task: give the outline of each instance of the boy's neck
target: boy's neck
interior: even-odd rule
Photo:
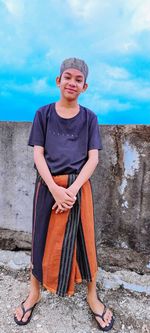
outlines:
[[[66,108],[71,109],[69,108],[73,109],[76,109],[78,106],[77,100],[69,101],[65,99],[60,99],[57,103],[57,105],[63,108]]]

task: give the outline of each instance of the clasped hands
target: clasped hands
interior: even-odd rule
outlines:
[[[52,207],[53,210],[56,209],[56,213],[61,213],[67,210],[72,208],[75,202],[77,197],[76,198],[77,191],[71,186],[67,188],[65,188],[61,186],[56,185],[52,191],[51,192],[55,200],[55,204]]]

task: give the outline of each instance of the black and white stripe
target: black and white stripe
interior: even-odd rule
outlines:
[[[92,280],[89,263],[87,253],[86,248],[83,231],[81,220],[82,219],[80,219],[77,236],[77,259],[80,271],[82,278],[82,279],[86,279],[88,282],[92,281]]]
[[[77,258],[80,270],[81,270],[81,276],[91,282],[91,275],[90,270],[85,244],[83,232],[80,215],[81,197],[81,188],[77,194],[77,199],[70,212],[67,223],[63,243],[60,263],[60,267],[58,281],[57,293],[59,296],[63,296],[66,294],[68,286],[72,265],[73,255],[75,243],[77,239]],[[76,174],[69,174],[68,177],[68,187],[73,183],[77,176]]]

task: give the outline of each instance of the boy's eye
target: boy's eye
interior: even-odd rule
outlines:
[[[65,79],[70,80],[71,78],[72,77],[66,76],[64,76]],[[81,79],[77,79],[75,80],[79,83],[82,83],[82,80]]]

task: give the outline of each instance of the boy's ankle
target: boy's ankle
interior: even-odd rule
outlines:
[[[40,296],[41,292],[38,288],[37,290],[31,290],[29,294],[30,297],[36,297]]]

